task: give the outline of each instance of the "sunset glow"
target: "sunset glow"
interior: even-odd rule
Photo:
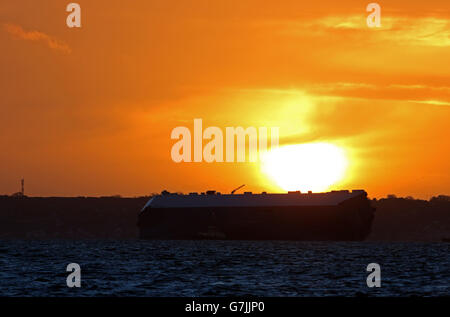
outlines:
[[[381,28],[369,28],[366,21],[368,1],[352,0],[338,2],[328,0],[317,2],[294,0],[269,1],[247,0],[192,1],[188,0],[138,0],[125,4],[103,0],[77,0],[82,9],[82,27],[67,28],[65,4],[58,1],[2,1],[0,5],[0,93],[0,167],[0,193],[10,194],[19,191],[21,178],[26,178],[28,195],[94,196],[119,194],[125,196],[146,195],[166,190],[185,193],[212,189],[227,193],[244,182],[247,190],[255,192],[292,189],[313,190],[364,188],[371,197],[384,197],[389,194],[426,198],[447,193],[450,187],[450,23],[450,0],[401,0],[382,3]],[[185,126],[194,133],[194,118],[201,118],[205,127],[217,127],[224,131],[229,127],[279,127],[280,150],[274,153],[264,169],[257,163],[196,162],[176,163],[171,159],[172,129]],[[329,144],[313,150],[312,158],[304,154],[304,144]],[[348,167],[344,169],[344,160],[332,145],[344,151]],[[327,168],[330,176],[313,177]],[[322,152],[326,155],[325,163],[317,163]]]
[[[324,191],[330,188],[331,185],[335,184],[344,177],[348,165],[348,161],[343,150],[335,145],[324,143],[314,143],[310,144],[304,144],[284,146],[269,152],[264,156],[262,164],[262,169],[266,175],[272,179],[279,187],[287,191],[292,191],[299,190],[303,192],[311,191],[316,192]]]

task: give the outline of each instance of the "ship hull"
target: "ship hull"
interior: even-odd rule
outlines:
[[[315,241],[362,241],[369,235],[375,210],[370,206],[370,201],[364,196],[359,196],[347,200],[335,206],[282,206],[230,207],[161,208],[147,207],[140,213],[138,223],[141,239],[185,240],[198,239],[239,240],[292,240]]]

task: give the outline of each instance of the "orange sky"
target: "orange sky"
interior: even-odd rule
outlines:
[[[244,183],[252,191],[273,190],[273,185],[262,175],[256,163],[173,163],[170,156],[172,129],[178,126],[192,127],[194,118],[202,118],[205,126],[280,126],[280,144],[293,144],[317,141],[337,144],[350,153],[350,165],[347,177],[334,188],[365,188],[371,197],[381,197],[391,193],[425,198],[450,192],[450,6],[449,0],[412,1],[378,1],[382,8],[382,29],[369,29],[366,24],[368,0],[337,1],[261,0],[189,0],[77,1],[82,7],[82,29],[69,29],[66,25],[65,6],[71,1],[51,0],[8,1],[0,2],[0,193],[10,194],[19,190],[19,179],[25,176],[27,195],[143,195],[163,190],[188,192],[212,189],[227,192]]]

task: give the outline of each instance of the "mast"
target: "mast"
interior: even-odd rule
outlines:
[[[232,194],[233,194],[238,190],[245,186],[245,184],[242,185],[234,189],[231,193]]]

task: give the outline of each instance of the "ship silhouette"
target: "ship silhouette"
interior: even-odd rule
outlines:
[[[193,193],[186,195],[165,192],[150,199],[139,214],[138,223],[140,238],[147,239],[188,240],[192,239],[269,240],[348,241],[362,241],[369,235],[375,212],[364,190],[344,190],[324,193],[302,193],[298,191],[281,194],[276,193],[272,194],[267,193],[255,194],[248,192],[241,194],[223,194],[213,191],[209,191],[205,193]]]

